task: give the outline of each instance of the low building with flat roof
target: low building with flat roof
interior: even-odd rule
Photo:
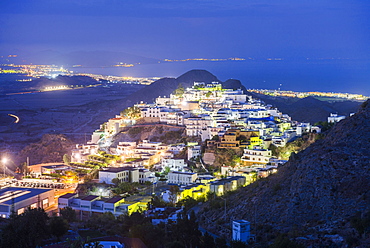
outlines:
[[[11,214],[13,212],[19,215],[23,213],[28,208],[46,208],[55,204],[54,195],[54,190],[52,189],[27,188],[20,187],[8,187],[0,190],[0,216],[3,218],[8,218]]]
[[[137,211],[146,210],[148,202],[151,200],[149,199],[144,199],[144,197],[138,198],[133,198],[127,201],[123,197],[117,196],[110,198],[103,198],[95,195],[79,196],[77,194],[67,193],[67,194],[60,196],[58,200],[58,208],[61,209],[66,207],[70,207],[75,210],[80,211],[91,213],[101,213],[110,212],[117,216],[123,214],[131,214]]]

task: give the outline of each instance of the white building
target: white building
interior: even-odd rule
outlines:
[[[240,89],[236,90],[226,90],[223,94],[223,98],[226,100],[232,100],[233,102],[237,102],[242,103],[247,102],[248,97],[246,97],[248,96],[242,93],[244,92]]]
[[[156,181],[155,173],[150,171],[150,170],[142,168],[140,168],[139,171],[139,182],[142,183],[148,182],[155,183]]]
[[[244,149],[244,153],[241,159],[244,162],[250,164],[250,163],[255,164],[267,164],[272,155],[270,150],[264,149]]]
[[[95,144],[76,144],[76,149],[72,150],[71,158],[71,162],[74,163],[81,163],[85,162],[88,158],[89,155],[96,155],[98,154],[99,146]]]
[[[249,113],[249,118],[266,118],[270,116],[269,112],[265,109],[253,109],[255,110],[250,110]]]
[[[107,132],[112,135],[116,134],[120,131],[120,127],[122,126],[124,120],[125,119],[119,116],[114,117],[116,118],[112,118],[108,120],[106,127],[106,132]]]
[[[144,118],[160,118],[161,109],[164,108],[152,104],[152,105],[147,104],[144,108],[141,108],[141,117]]]
[[[93,144],[97,144],[101,138],[105,136],[106,134],[107,133],[103,130],[99,129],[100,130],[95,130],[92,135],[91,137],[91,141],[89,141]]]
[[[303,133],[309,132],[311,128],[311,124],[309,123],[301,123],[297,126],[296,130],[297,136],[302,136]]]
[[[129,157],[132,157],[134,154],[134,149],[137,147],[136,142],[119,142],[118,146],[117,144],[116,152],[117,154],[122,155]]]
[[[172,171],[174,172],[168,172],[168,183],[171,184],[179,184],[186,185],[191,184],[195,182],[197,178],[197,173]]]
[[[331,123],[333,123],[338,122],[346,118],[345,116],[340,116],[337,114],[333,113],[332,112],[328,118],[328,122]]]
[[[167,151],[174,153],[172,154],[177,154],[184,150],[186,146],[184,146],[186,145],[182,143],[180,144],[175,144],[169,145]]]
[[[184,169],[187,165],[184,159],[176,159],[171,158],[167,159],[162,159],[162,167],[164,170],[167,166],[170,170],[171,171],[184,171]]]
[[[66,207],[70,207],[75,210],[78,210],[92,213],[93,212],[101,213],[108,212],[112,212],[115,216],[123,214],[128,213],[124,197],[114,197],[106,200],[102,200],[100,196],[91,195],[80,197],[76,194],[70,193],[66,193],[68,194],[63,195],[58,198],[58,208],[61,209]]]
[[[201,135],[202,131],[203,130],[207,129],[207,127],[211,125],[212,121],[210,118],[194,117],[190,117],[192,118],[187,118],[184,120],[184,124],[186,127],[186,134],[189,136],[196,136]]]
[[[130,167],[109,167],[99,171],[99,183],[102,183],[113,184],[111,179],[118,178],[120,182],[139,182],[139,170],[138,168]]]
[[[199,145],[195,145],[197,146],[192,146],[188,147],[188,159],[190,160],[192,158],[196,158],[201,156],[201,146]]]
[[[184,115],[186,114],[178,109],[169,109],[165,108],[161,110],[160,115],[160,122],[165,123],[171,125],[176,125],[183,126],[184,124]]]

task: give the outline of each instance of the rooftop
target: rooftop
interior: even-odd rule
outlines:
[[[20,202],[29,198],[34,197],[40,194],[51,191],[54,191],[54,189],[43,189],[33,188],[13,187],[8,187],[0,190],[0,204],[3,205],[11,205],[15,203]]]
[[[108,203],[115,203],[120,201],[125,198],[121,197],[117,196],[117,197],[110,198],[110,199],[105,202]]]
[[[138,169],[134,167],[130,167],[126,166],[127,167],[109,167],[106,169],[101,170],[101,171],[106,172],[115,172],[130,171],[136,170]]]
[[[67,199],[68,199],[73,197],[77,195],[78,194],[72,193],[67,193],[63,195],[58,198]]]
[[[81,200],[87,201],[91,201],[97,199],[95,198],[99,198],[99,196],[93,195],[87,195],[89,196],[82,197]]]

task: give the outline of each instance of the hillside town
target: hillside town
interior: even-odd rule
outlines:
[[[206,84],[196,81],[192,87],[185,89],[180,86],[172,95],[159,97],[152,103],[140,102],[125,110],[119,115],[110,119],[91,135],[91,140],[85,144],[77,144],[70,156],[66,155],[64,164],[50,164],[29,166],[29,179],[24,179],[20,184],[25,184],[24,180],[56,178],[64,183],[62,187],[70,187],[71,192],[59,198],[59,208],[69,206],[76,210],[95,212],[103,212],[108,209],[116,215],[146,209],[152,194],[157,194],[165,201],[177,202],[188,197],[198,199],[212,193],[220,196],[228,192],[247,185],[258,179],[276,172],[290,156],[289,152],[279,157],[273,156],[270,147],[284,147],[287,143],[308,132],[320,132],[320,128],[309,124],[294,122],[289,116],[270,106],[245,94],[239,89],[223,89],[221,84],[216,82]],[[146,140],[114,142],[116,136],[126,127],[140,127],[145,125],[154,126],[158,125],[183,127],[181,136],[191,138],[191,142],[171,144],[164,142]],[[150,186],[149,194],[127,199],[123,196],[113,194],[108,186],[125,182]],[[80,202],[82,196],[71,190],[88,177],[95,171],[97,179],[92,179],[102,185],[94,197],[88,197],[89,201],[86,206]],[[215,150],[232,150],[237,151],[231,161],[216,168],[212,166],[215,160]],[[103,208],[102,196],[109,198],[104,202],[115,200],[115,207]],[[174,201],[170,190],[170,186],[178,186]],[[10,208],[1,215],[10,216]],[[20,214],[27,206],[16,209]],[[93,207],[99,205],[97,200],[102,202],[100,207]]]
[[[118,115],[104,123],[91,136],[91,140],[84,144],[77,144],[70,154],[63,156],[64,163],[41,164],[28,166],[21,180],[10,179],[3,180],[3,186],[11,186],[1,189],[3,209],[0,213],[3,218],[7,218],[13,213],[22,214],[28,207],[35,208],[40,207],[50,211],[59,212],[66,208],[75,210],[80,220],[87,219],[93,214],[110,212],[115,216],[128,215],[137,212],[149,214],[154,211],[165,211],[162,205],[179,206],[190,199],[200,203],[214,197],[219,197],[277,172],[294,151],[287,149],[277,155],[273,150],[286,147],[289,143],[309,133],[321,133],[320,127],[295,121],[275,108],[247,95],[240,89],[224,89],[218,81],[210,83],[194,82],[193,87],[184,89],[181,85],[169,96],[160,96],[152,103],[140,102],[124,110]],[[160,127],[159,133],[165,134],[171,138],[162,140],[139,139],[119,140],[118,136],[123,133],[134,136],[146,129],[153,129]],[[182,208],[177,208],[175,212],[163,215],[160,219],[152,218],[152,223],[175,222]],[[338,121],[344,117],[332,115],[330,121]],[[243,241],[254,238],[249,232]],[[177,143],[171,143],[173,136],[178,136]]]

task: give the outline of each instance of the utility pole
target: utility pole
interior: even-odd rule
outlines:
[[[225,218],[227,213],[226,203],[226,199],[224,199],[225,203],[224,201],[225,205]]]
[[[221,197],[220,198],[224,200],[224,213],[226,219],[227,210],[226,203],[226,199]]]
[[[6,176],[6,164],[8,160],[6,157],[3,157],[1,161],[3,165],[3,169],[4,179]]]

